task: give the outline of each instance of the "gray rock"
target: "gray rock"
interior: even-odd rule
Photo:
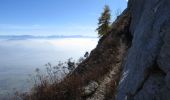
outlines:
[[[143,86],[141,90],[136,94],[135,93],[134,100],[156,100],[159,94],[160,94],[160,90],[163,86],[164,85],[165,85],[164,79],[164,75],[158,74],[152,74],[146,81]]]
[[[133,99],[138,100],[155,100],[162,97],[161,95],[157,95],[157,92],[161,94],[161,90],[166,90],[166,93],[170,93],[169,89],[168,91],[166,85],[163,86],[163,87],[151,84],[155,81],[161,82],[165,81],[165,75],[163,78],[159,79],[159,77],[163,77],[160,74],[160,73],[153,77],[152,78],[151,69],[152,69],[156,68],[155,63],[157,63],[159,67],[165,74],[169,75],[170,69],[170,15],[170,0],[130,0],[129,3],[129,8],[131,11],[131,15],[132,19],[131,22],[130,31],[133,36],[132,45],[130,49],[129,50],[125,63],[123,67],[123,75],[119,84],[118,94],[117,96],[117,100],[124,100],[129,99],[129,100]],[[167,94],[167,98],[165,95],[163,99],[160,100],[168,100],[169,96]],[[166,81],[168,85],[170,83],[169,78],[167,76]]]
[[[169,72],[166,76],[165,80],[167,88],[170,89],[170,74]]]
[[[93,81],[92,81],[86,86],[85,86],[83,90],[85,90],[83,92],[83,96],[88,96],[94,93],[98,87],[99,85],[97,82]]]

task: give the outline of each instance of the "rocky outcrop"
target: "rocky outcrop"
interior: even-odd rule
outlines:
[[[93,81],[91,82],[86,86],[82,89],[84,90],[82,95],[84,96],[88,96],[94,93],[98,87],[99,86],[97,82]]]

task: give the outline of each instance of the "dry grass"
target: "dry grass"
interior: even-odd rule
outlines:
[[[112,70],[114,64],[115,65],[120,62],[117,59],[118,52],[118,48],[120,45],[120,39],[122,39],[122,37],[122,35],[126,35],[123,38],[127,38],[126,40],[129,42],[128,37],[129,33],[128,34],[130,16],[129,15],[127,11],[127,14],[122,15],[122,17],[118,18],[118,20],[114,23],[112,31],[108,34],[102,37],[99,42],[96,48],[91,53],[89,57],[85,60],[80,63],[76,66],[77,68],[69,73],[69,74],[65,73],[64,78],[61,78],[57,77],[57,68],[52,68],[50,64],[50,68],[47,71],[47,76],[41,75],[37,75],[35,81],[36,81],[34,86],[31,92],[29,93],[24,93],[16,95],[18,96],[18,97],[23,99],[24,100],[83,100],[87,98],[82,96],[82,91],[83,93],[82,87],[87,85],[91,80],[97,81],[103,77],[106,74]],[[117,84],[119,81],[121,75],[121,71],[115,75],[115,78],[108,84],[108,88],[111,88],[106,91],[106,96],[105,94],[106,99],[113,98],[116,93]],[[58,65],[61,67],[66,67],[62,64]]]

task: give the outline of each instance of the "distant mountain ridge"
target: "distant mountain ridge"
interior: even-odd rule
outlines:
[[[61,35],[56,35],[42,36],[41,36],[27,35],[0,35],[0,39],[49,39],[62,38],[98,38],[94,36],[90,36],[76,35],[71,35],[67,36]]]

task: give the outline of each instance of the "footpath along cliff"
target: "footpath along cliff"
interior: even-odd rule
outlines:
[[[126,10],[121,14],[113,24],[111,32],[101,38],[97,47],[92,52],[90,56],[86,61],[79,65],[79,66],[76,70],[77,73],[82,74],[90,71],[94,69],[110,68],[107,74],[98,72],[98,73],[103,75],[103,79],[98,82],[99,86],[98,87],[91,97],[91,99],[95,100],[99,99],[102,100],[105,98],[109,98],[111,99],[116,98],[116,100],[169,100],[170,96],[170,0],[129,0],[128,6]],[[109,96],[106,91],[111,88],[107,87],[108,83],[112,84],[116,89],[110,90]]]
[[[24,100],[170,100],[170,0],[128,0],[128,7],[117,18],[113,23],[111,30],[100,39],[97,46],[83,62],[79,64],[77,68],[72,72],[67,75],[64,79],[59,82],[52,84],[48,85],[46,84],[35,87],[32,93],[28,94],[24,97]]]

